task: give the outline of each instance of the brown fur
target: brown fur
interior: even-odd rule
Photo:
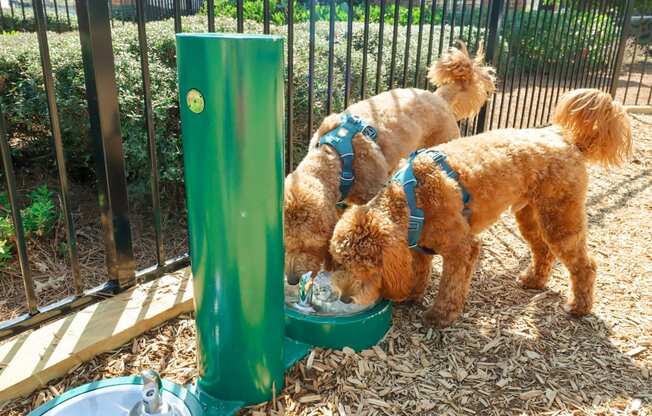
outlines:
[[[349,106],[346,112],[359,116],[376,128],[378,134],[376,144],[358,134],[353,139],[355,158],[353,165],[355,182],[347,199],[348,203],[363,204],[370,200],[380,189],[400,160],[416,149],[440,144],[460,136],[457,119],[475,114],[494,90],[493,74],[490,68],[482,66],[481,59],[471,59],[463,45],[461,50],[453,49],[430,69],[429,79],[441,87],[435,93],[414,88],[391,90]],[[301,275],[308,271],[317,272],[325,262],[328,268],[328,246],[338,215],[336,204],[340,197],[339,188],[339,177],[341,173],[341,162],[336,152],[329,146],[317,146],[320,137],[338,126],[341,114],[332,114],[324,119],[311,141],[308,153],[293,172],[286,178],[284,211],[285,225],[286,272],[290,283],[296,283]],[[469,104],[463,106],[457,102],[469,100]]]
[[[443,270],[436,301],[425,317],[439,326],[450,325],[462,312],[481,245],[476,235],[496,221],[502,212],[511,207],[515,213],[519,228],[532,250],[532,263],[520,280],[525,287],[541,289],[546,285],[554,259],[558,258],[569,269],[573,296],[566,308],[572,315],[588,314],[592,307],[596,265],[587,251],[585,201],[588,182],[586,163],[617,164],[622,162],[631,150],[631,130],[628,117],[620,104],[613,102],[609,95],[597,90],[586,89],[571,92],[563,97],[556,109],[555,119],[559,125],[543,129],[497,130],[440,145],[436,148],[446,154],[451,167],[459,173],[461,182],[471,194],[471,214],[470,223],[462,214],[463,203],[457,182],[447,177],[427,154],[416,157],[413,167],[419,184],[416,191],[417,204],[425,211],[425,223],[419,244],[434,250],[443,257]],[[397,301],[418,297],[424,292],[430,273],[430,258],[407,248],[407,224],[409,212],[402,186],[391,182],[368,204],[352,208],[342,216],[335,229],[329,250],[340,270],[334,282],[343,295],[359,303],[369,303],[381,296]]]
[[[448,101],[457,119],[459,120],[473,116],[495,90],[495,81],[492,68],[483,66],[483,54],[479,52],[474,60],[468,59],[469,55],[464,43],[460,42],[460,49],[454,49],[448,54],[444,56],[433,66],[429,70],[427,77],[432,84],[440,88],[437,92]]]

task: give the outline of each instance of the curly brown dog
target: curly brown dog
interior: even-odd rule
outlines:
[[[356,204],[366,203],[379,191],[391,172],[403,158],[416,149],[442,143],[460,136],[457,121],[475,114],[495,90],[493,70],[482,65],[482,56],[472,60],[463,44],[461,49],[453,49],[432,66],[428,74],[428,80],[439,87],[435,93],[418,89],[397,89],[386,92],[349,106],[344,112],[360,117],[376,129],[377,135],[375,143],[358,133],[352,139],[354,153],[353,170],[355,181],[344,202]],[[341,125],[341,114],[333,114],[324,119],[311,141],[308,154],[285,180],[284,217],[286,259],[285,266],[288,282],[296,285],[301,275],[309,271],[318,272],[328,257],[328,245],[339,214],[336,204],[340,199],[340,177],[343,164],[338,154],[330,145],[319,145],[319,138]]]
[[[459,175],[458,181],[450,177],[429,152],[418,153],[412,165],[416,186],[416,204],[426,213],[418,247],[430,249],[443,257],[443,269],[436,301],[424,316],[441,328],[451,324],[462,312],[481,244],[476,235],[496,221],[502,212],[511,207],[521,232],[532,252],[532,263],[520,279],[523,287],[541,289],[546,285],[555,257],[570,271],[572,298],[564,309],[577,316],[589,313],[592,307],[596,264],[587,251],[585,200],[588,181],[586,165],[591,162],[607,166],[621,164],[631,152],[631,132],[629,120],[622,106],[612,100],[608,94],[592,89],[569,91],[555,108],[552,127],[542,129],[498,130],[456,140],[433,148],[446,156],[449,167]],[[432,256],[407,247],[409,210],[404,188],[399,182],[392,181],[368,204],[350,208],[336,225],[330,248],[333,259],[339,266],[334,279],[343,299],[349,298],[358,303],[370,303],[382,296],[395,301],[421,298],[429,280]],[[470,221],[464,214],[463,189],[472,197],[466,208],[470,211]]]

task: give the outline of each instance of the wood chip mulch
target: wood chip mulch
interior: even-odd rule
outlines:
[[[582,319],[571,319],[560,309],[568,295],[567,271],[558,264],[546,291],[530,291],[519,288],[515,279],[529,261],[526,246],[517,231],[513,218],[507,214],[483,236],[483,253],[463,316],[451,327],[441,332],[427,327],[421,317],[424,307],[403,305],[395,307],[392,330],[378,346],[360,353],[316,349],[287,373],[285,390],[274,401],[243,410],[246,415],[455,415],[474,414],[652,415],[652,116],[634,115],[636,154],[627,166],[607,172],[592,167],[588,207],[591,249],[599,265],[594,314]],[[182,316],[82,365],[28,397],[0,404],[0,415],[19,416],[68,389],[99,378],[136,374],[150,367],[166,378],[183,384],[192,381],[196,374],[195,330],[191,316]],[[431,303],[442,265],[436,262],[433,285],[425,301]]]

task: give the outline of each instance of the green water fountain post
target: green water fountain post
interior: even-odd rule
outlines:
[[[391,304],[386,301],[352,315],[324,316],[302,313],[287,306],[284,291],[284,263],[282,209],[284,161],[284,114],[283,39],[272,35],[209,34],[177,34],[177,58],[191,265],[193,275],[199,380],[186,388],[161,379],[154,373],[96,381],[68,391],[31,412],[30,416],[95,414],[99,416],[122,414],[161,414],[160,410],[181,416],[232,416],[243,406],[269,400],[283,388],[284,370],[306,354],[312,345],[328,348],[350,347],[361,351],[382,339],[391,324]]]
[[[203,396],[249,404],[267,401],[284,386],[284,318],[283,283],[284,261],[282,216],[284,117],[283,40],[279,36],[210,34],[177,34],[177,57],[191,261],[194,284],[198,353],[199,378],[195,393],[203,402]]]

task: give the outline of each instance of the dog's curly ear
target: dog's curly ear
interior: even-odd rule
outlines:
[[[405,235],[407,236],[407,223],[409,220],[409,208],[406,199],[404,190],[402,186],[395,182],[390,182],[383,192],[383,196],[386,200],[385,204],[388,209],[391,221],[405,231]]]
[[[283,212],[284,224],[284,240],[286,245],[291,242],[295,244],[305,245],[309,240],[313,246],[319,242],[323,246],[323,250],[326,251],[331,234],[331,231],[337,220],[337,216],[335,210],[330,211],[324,209],[324,202],[320,195],[314,192],[310,192],[308,187],[300,181],[285,181],[290,182],[285,189]]]
[[[355,206],[347,211],[336,225],[330,247],[330,251],[334,261],[349,269],[353,267],[378,268],[382,267],[382,255],[387,233],[383,229],[381,220],[377,217],[377,213],[365,206]]]
[[[284,195],[284,218],[286,227],[293,227],[305,223],[310,215],[310,210],[313,205],[308,201],[311,197],[311,193],[302,192],[294,174],[292,173],[285,178]]]
[[[411,295],[413,290],[412,255],[405,239],[401,236],[395,234],[388,242],[383,251],[382,287],[384,297],[393,301],[403,301]]]

